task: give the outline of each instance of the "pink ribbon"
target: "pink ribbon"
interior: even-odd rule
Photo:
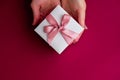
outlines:
[[[58,33],[59,32],[60,32],[64,39],[67,43],[68,45],[72,43],[73,41],[79,34],[64,27],[69,23],[70,19],[70,16],[68,14],[64,14],[62,17],[61,23],[59,26],[57,22],[51,14],[49,14],[46,18],[46,19],[49,23],[50,25],[45,26],[44,28],[44,32],[47,33],[47,40],[49,44],[51,43],[54,38]]]

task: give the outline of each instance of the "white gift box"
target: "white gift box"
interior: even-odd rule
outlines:
[[[68,44],[67,43],[64,39],[60,32],[57,33],[57,34],[49,45],[59,54],[61,54],[65,49],[66,48],[70,45]],[[79,26],[81,25],[77,22],[71,17],[69,22],[68,23],[65,27],[66,28],[79,34],[83,32],[84,30],[85,29],[81,26]],[[35,29],[34,31],[39,35],[48,43],[48,38],[47,40],[48,36],[47,38],[47,33],[44,32],[44,28],[46,25],[50,25],[50,24],[45,18]],[[50,13],[52,15],[57,22],[59,24],[60,24],[62,16],[65,14],[69,14],[59,5]],[[76,37],[77,39],[77,36]]]

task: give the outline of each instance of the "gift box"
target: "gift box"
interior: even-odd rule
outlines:
[[[43,21],[36,27],[34,31],[44,39],[58,54],[61,54],[65,49],[66,48],[70,45],[73,41],[74,40],[84,31],[84,28],[69,15],[59,4]]]

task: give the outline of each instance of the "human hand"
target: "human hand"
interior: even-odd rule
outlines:
[[[50,13],[51,10],[55,8],[59,3],[60,5],[60,1],[58,0],[32,0],[31,6],[33,13],[33,19],[34,17],[32,25],[35,26],[36,25],[44,19],[46,15]]]
[[[86,25],[85,24],[85,18],[86,8],[86,4],[85,0],[61,0],[61,4],[64,9],[73,17],[78,21],[80,25],[86,29],[87,29]],[[76,38],[78,39],[75,39],[73,43],[77,42],[79,39],[81,35],[81,34]]]
[[[51,10],[55,8],[59,3],[60,5],[60,1],[58,0],[32,0],[31,7],[33,11],[33,15],[34,19],[32,24],[35,26],[36,25],[44,19],[46,15],[50,13]],[[61,0],[61,4],[64,9],[72,16],[83,26],[85,26],[85,17],[86,5],[85,0]],[[80,34],[77,39],[74,40],[74,42],[77,42],[79,40],[80,36]]]

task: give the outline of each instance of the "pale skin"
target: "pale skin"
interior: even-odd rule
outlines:
[[[34,17],[32,25],[34,26],[40,23],[45,17],[45,16],[49,14],[52,9],[54,9],[59,3],[73,18],[77,20],[80,25],[84,27],[85,25],[85,20],[86,6],[85,0],[32,0],[31,6],[33,13],[33,19]],[[80,36],[75,40],[73,41],[76,42],[79,40]]]

